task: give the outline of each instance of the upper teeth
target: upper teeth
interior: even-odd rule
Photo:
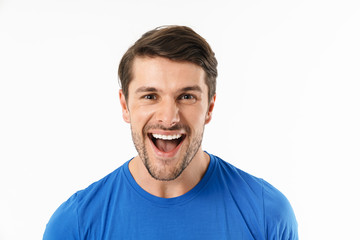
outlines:
[[[181,134],[169,135],[153,134],[152,134],[154,138],[158,139],[169,140],[179,139],[181,136]]]

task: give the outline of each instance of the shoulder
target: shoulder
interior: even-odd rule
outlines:
[[[105,200],[111,193],[111,189],[117,186],[114,186],[119,183],[119,179],[122,171],[123,165],[103,178],[93,183],[86,188],[77,192],[71,196],[68,200],[61,204],[51,217],[46,227],[43,238],[47,240],[60,239],[80,239],[80,230],[79,230],[84,223],[84,212],[87,216],[90,212],[92,215],[101,204],[101,202]]]
[[[118,185],[122,183],[123,171],[123,169],[127,163],[124,164],[101,179],[93,183],[86,188],[82,190],[79,191],[75,194],[77,199],[80,206],[89,204],[89,203],[97,200],[97,199],[106,197],[108,193],[111,193],[112,189],[118,187]]]
[[[263,198],[264,210],[265,226],[268,239],[289,239],[293,240],[298,239],[298,227],[295,215],[290,203],[286,197],[277,189],[267,182],[263,180]]]
[[[211,156],[214,158],[217,170],[217,178],[223,181],[228,185],[234,190],[245,191],[243,190],[248,190],[250,194],[260,198],[262,197],[263,180],[248,173],[240,169],[229,163],[214,155]]]
[[[78,229],[78,224],[77,201],[77,194],[74,194],[65,202],[57,209],[51,217],[46,227],[43,237],[44,240],[49,240],[62,239],[65,237],[68,239],[80,239]]]
[[[215,156],[213,156],[219,170],[217,178],[220,178],[232,193],[241,204],[243,207],[248,208],[244,211],[259,217],[258,221],[264,225],[264,231],[267,236],[267,239],[289,239],[293,240],[297,239],[297,222],[292,208],[287,198],[276,188],[266,181],[250,174]]]

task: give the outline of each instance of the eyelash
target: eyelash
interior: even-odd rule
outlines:
[[[180,96],[179,99],[182,100],[189,100],[196,99],[196,97],[194,95],[190,94],[184,94]],[[188,98],[183,98],[186,97]]]
[[[178,100],[197,100],[197,97],[191,94],[183,94],[178,97]],[[156,94],[147,94],[143,96],[140,98],[147,100],[157,100],[158,98]]]
[[[146,100],[153,100],[157,99],[157,96],[154,94],[146,94],[148,95],[144,95],[142,98]]]

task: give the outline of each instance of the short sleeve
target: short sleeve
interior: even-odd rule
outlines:
[[[43,240],[61,240],[65,239],[70,240],[80,239],[79,235],[78,224],[77,204],[76,197],[76,193],[61,205],[55,212],[50,219],[47,225],[43,236]]]
[[[266,239],[271,240],[298,240],[298,226],[294,212],[288,200],[281,192],[271,185],[265,181],[263,181],[263,196],[265,227],[265,231],[267,236]]]

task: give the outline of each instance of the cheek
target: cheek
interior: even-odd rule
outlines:
[[[202,108],[197,108],[195,109],[191,109],[191,110],[186,112],[186,114],[182,114],[188,125],[189,124],[192,128],[196,129],[199,128],[203,129],[201,128],[205,125],[206,117],[206,110]]]
[[[131,122],[134,126],[143,127],[145,126],[147,122],[149,122],[154,114],[154,110],[148,107],[133,107],[130,112]]]

